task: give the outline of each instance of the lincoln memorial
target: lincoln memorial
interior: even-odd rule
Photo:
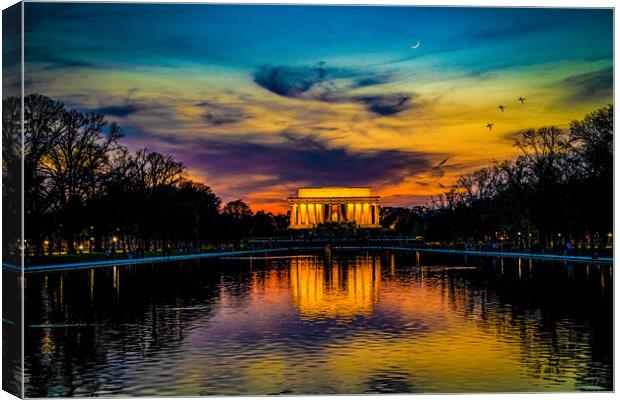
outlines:
[[[290,209],[290,229],[311,229],[322,223],[351,223],[363,228],[379,228],[379,197],[372,194],[370,188],[356,187],[323,187],[319,188],[299,188],[296,195],[289,197]]]

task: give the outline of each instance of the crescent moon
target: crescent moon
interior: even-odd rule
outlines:
[[[420,41],[419,41],[414,45],[410,47],[413,49],[417,49],[420,45]]]

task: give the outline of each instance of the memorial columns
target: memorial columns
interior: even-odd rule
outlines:
[[[350,223],[366,228],[379,227],[379,215],[378,196],[372,196],[369,188],[329,188],[303,188],[298,190],[298,195],[289,197],[290,211],[290,226],[294,229],[309,229],[328,222],[341,224]]]
[[[307,225],[307,208],[306,204],[302,203],[300,206],[300,224],[303,225]]]
[[[311,203],[307,205],[308,209],[308,220],[309,224],[316,224],[316,218],[315,205],[312,203]]]
[[[361,220],[362,211],[361,208],[361,204],[357,203],[355,204],[354,205],[354,217],[355,221],[359,224]]]
[[[325,222],[335,222],[339,223],[352,222],[358,225],[379,225],[379,207],[377,203],[371,202],[350,203],[346,202],[336,203],[318,203],[310,202],[304,203],[300,202],[291,204],[291,213],[290,215],[291,225],[298,226],[306,226],[310,227],[318,225]]]
[[[294,203],[291,207],[290,221],[291,225],[297,225],[297,207],[299,207],[295,204]]]
[[[346,206],[346,217],[348,222],[352,222],[355,221],[354,214],[354,204],[350,203],[347,203]]]
[[[370,218],[369,220],[370,212],[370,207],[368,203],[364,203],[362,209],[362,224],[366,225],[370,224]]]

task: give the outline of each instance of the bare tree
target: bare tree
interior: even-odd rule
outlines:
[[[84,206],[94,196],[101,185],[111,154],[120,150],[118,139],[123,136],[120,128],[114,123],[108,125],[101,114],[84,114],[75,110],[64,110],[59,116],[57,123],[59,133],[56,137],[54,145],[41,157],[40,166],[49,197],[53,200],[51,208],[59,214],[63,234],[67,241],[67,246],[70,253],[75,252],[74,241],[76,234],[84,223],[83,216]]]

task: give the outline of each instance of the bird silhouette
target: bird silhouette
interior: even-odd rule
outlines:
[[[524,104],[524,103],[526,99],[527,98],[521,97],[520,97],[516,99],[522,103],[520,104]]]
[[[446,157],[446,158],[442,160],[442,161],[432,168],[433,172],[432,175],[438,178],[439,178],[443,177],[445,173],[444,168],[444,164],[448,161],[450,157]]]
[[[504,112],[505,106],[500,104],[498,108],[502,111],[500,112]]]
[[[490,122],[485,126],[491,131],[494,125],[494,123]]]

